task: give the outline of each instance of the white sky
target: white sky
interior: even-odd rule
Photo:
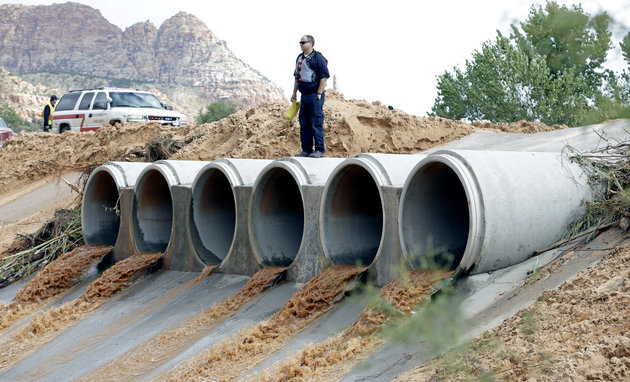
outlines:
[[[316,42],[315,49],[321,51],[328,60],[330,73],[336,75],[340,91],[349,99],[377,100],[416,115],[425,115],[430,109],[437,94],[436,76],[463,64],[484,41],[496,38],[496,29],[508,33],[510,24],[526,20],[531,4],[543,5],[545,1],[500,0],[461,1],[345,0],[292,1],[256,0],[75,0],[100,10],[104,17],[123,30],[134,23],[149,20],[159,27],[163,21],[180,11],[188,12],[200,18],[219,39],[226,40],[229,48],[242,60],[284,89],[288,100],[292,90],[294,61],[299,51],[299,38],[305,34],[314,35]],[[604,9],[618,22],[613,40],[616,49],[609,58],[617,70],[624,65],[618,43],[630,27],[630,1],[613,0],[581,1],[584,11],[592,14]],[[59,1],[0,1],[0,3],[51,4]],[[561,4],[576,4],[566,1],[557,1]],[[332,89],[332,78],[327,86]]]

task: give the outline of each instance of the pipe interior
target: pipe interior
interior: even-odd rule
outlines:
[[[435,162],[426,165],[421,168],[412,176],[402,202],[401,241],[406,253],[407,258],[414,268],[444,268],[455,269],[460,263],[465,251],[469,233],[470,215],[467,194],[457,174],[446,164]]]
[[[288,266],[295,259],[302,242],[304,227],[304,207],[299,185],[288,171],[282,168],[273,168],[265,173],[257,185],[253,195],[251,217],[251,230],[252,243],[256,248],[261,261],[266,266]]]
[[[112,175],[105,171],[98,171],[92,178],[89,184],[86,186],[82,212],[83,216],[83,229],[86,243],[94,244],[115,245],[119,231],[120,221],[120,217],[117,211],[119,207],[118,203],[119,197],[118,189]]]
[[[236,226],[236,210],[235,197],[230,182],[223,172],[217,169],[209,169],[198,181],[192,196],[192,218],[191,227],[192,239],[200,259],[207,265],[219,264],[227,255],[233,242]]]
[[[354,264],[369,265],[374,260],[380,246],[383,230],[383,205],[378,186],[369,172],[359,165],[348,165],[336,174],[331,181],[323,203],[322,228],[322,239],[332,262],[336,264]]]
[[[169,186],[166,180],[160,172],[156,170],[148,170],[138,182],[134,199],[133,223],[133,239],[139,252],[164,252],[169,242],[171,234],[173,217],[171,196]]]

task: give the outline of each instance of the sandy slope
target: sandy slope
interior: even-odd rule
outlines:
[[[398,382],[429,381],[492,380],[513,381],[629,381],[630,376],[630,246],[627,241],[622,246],[611,249],[596,266],[582,271],[573,279],[565,282],[556,289],[545,291],[531,307],[520,311],[497,327],[476,338],[467,346],[459,351],[452,351],[442,358],[411,370],[397,378]],[[541,272],[553,272],[556,265],[552,262]]]

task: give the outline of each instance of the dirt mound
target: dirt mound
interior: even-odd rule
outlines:
[[[575,279],[567,281],[557,289],[545,291],[532,306],[520,311],[497,327],[483,334],[467,346],[407,372],[395,380],[401,382],[438,380],[443,381],[478,380],[515,381],[581,381],[585,380],[616,381],[627,380],[630,373],[630,327],[628,319],[630,315],[630,245],[626,244],[610,251],[598,265],[580,272]]]
[[[378,102],[370,103],[360,100],[346,100],[341,94],[328,90],[325,106],[325,136],[327,156],[334,157],[345,157],[362,152],[385,153],[413,153],[446,143],[461,138],[478,130],[490,130],[517,133],[529,133],[566,128],[566,126],[547,126],[543,124],[523,121],[507,124],[495,125],[488,123],[481,123],[477,126],[441,118],[413,116],[398,110],[392,110]],[[199,134],[205,134],[199,139],[194,141],[175,154],[173,159],[210,160],[221,157],[255,158],[274,159],[279,157],[295,155],[300,150],[299,129],[297,118],[289,123],[282,117],[289,105],[281,104],[264,104],[257,108],[238,112],[213,124],[199,126],[194,130]]]
[[[142,161],[153,159],[151,145],[153,141],[173,140],[176,151],[170,159],[201,160],[211,160],[222,157],[274,159],[295,154],[300,150],[298,118],[289,123],[282,117],[289,104],[273,103],[238,112],[219,121],[209,124],[187,126],[182,128],[164,127],[154,123],[107,126],[94,132],[57,134],[37,133],[22,133],[6,142],[0,149],[0,161],[3,165],[3,170],[0,174],[0,189],[6,193],[28,182],[70,170],[88,170],[109,160]],[[525,121],[508,124],[495,125],[487,123],[470,124],[439,118],[413,116],[397,110],[391,110],[378,102],[370,103],[359,100],[345,100],[342,95],[333,91],[328,91],[325,106],[325,136],[328,157],[345,157],[362,152],[395,153],[408,153],[420,151],[458,139],[478,130],[488,130],[506,132],[530,133],[558,129],[566,126],[549,126]]]

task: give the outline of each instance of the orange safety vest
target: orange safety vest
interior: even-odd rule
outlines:
[[[50,101],[46,106],[49,106],[50,108],[50,113],[48,123],[48,125],[52,126],[53,115],[55,108],[51,103]],[[42,119],[44,118],[45,114],[45,106],[44,109],[42,111]]]

